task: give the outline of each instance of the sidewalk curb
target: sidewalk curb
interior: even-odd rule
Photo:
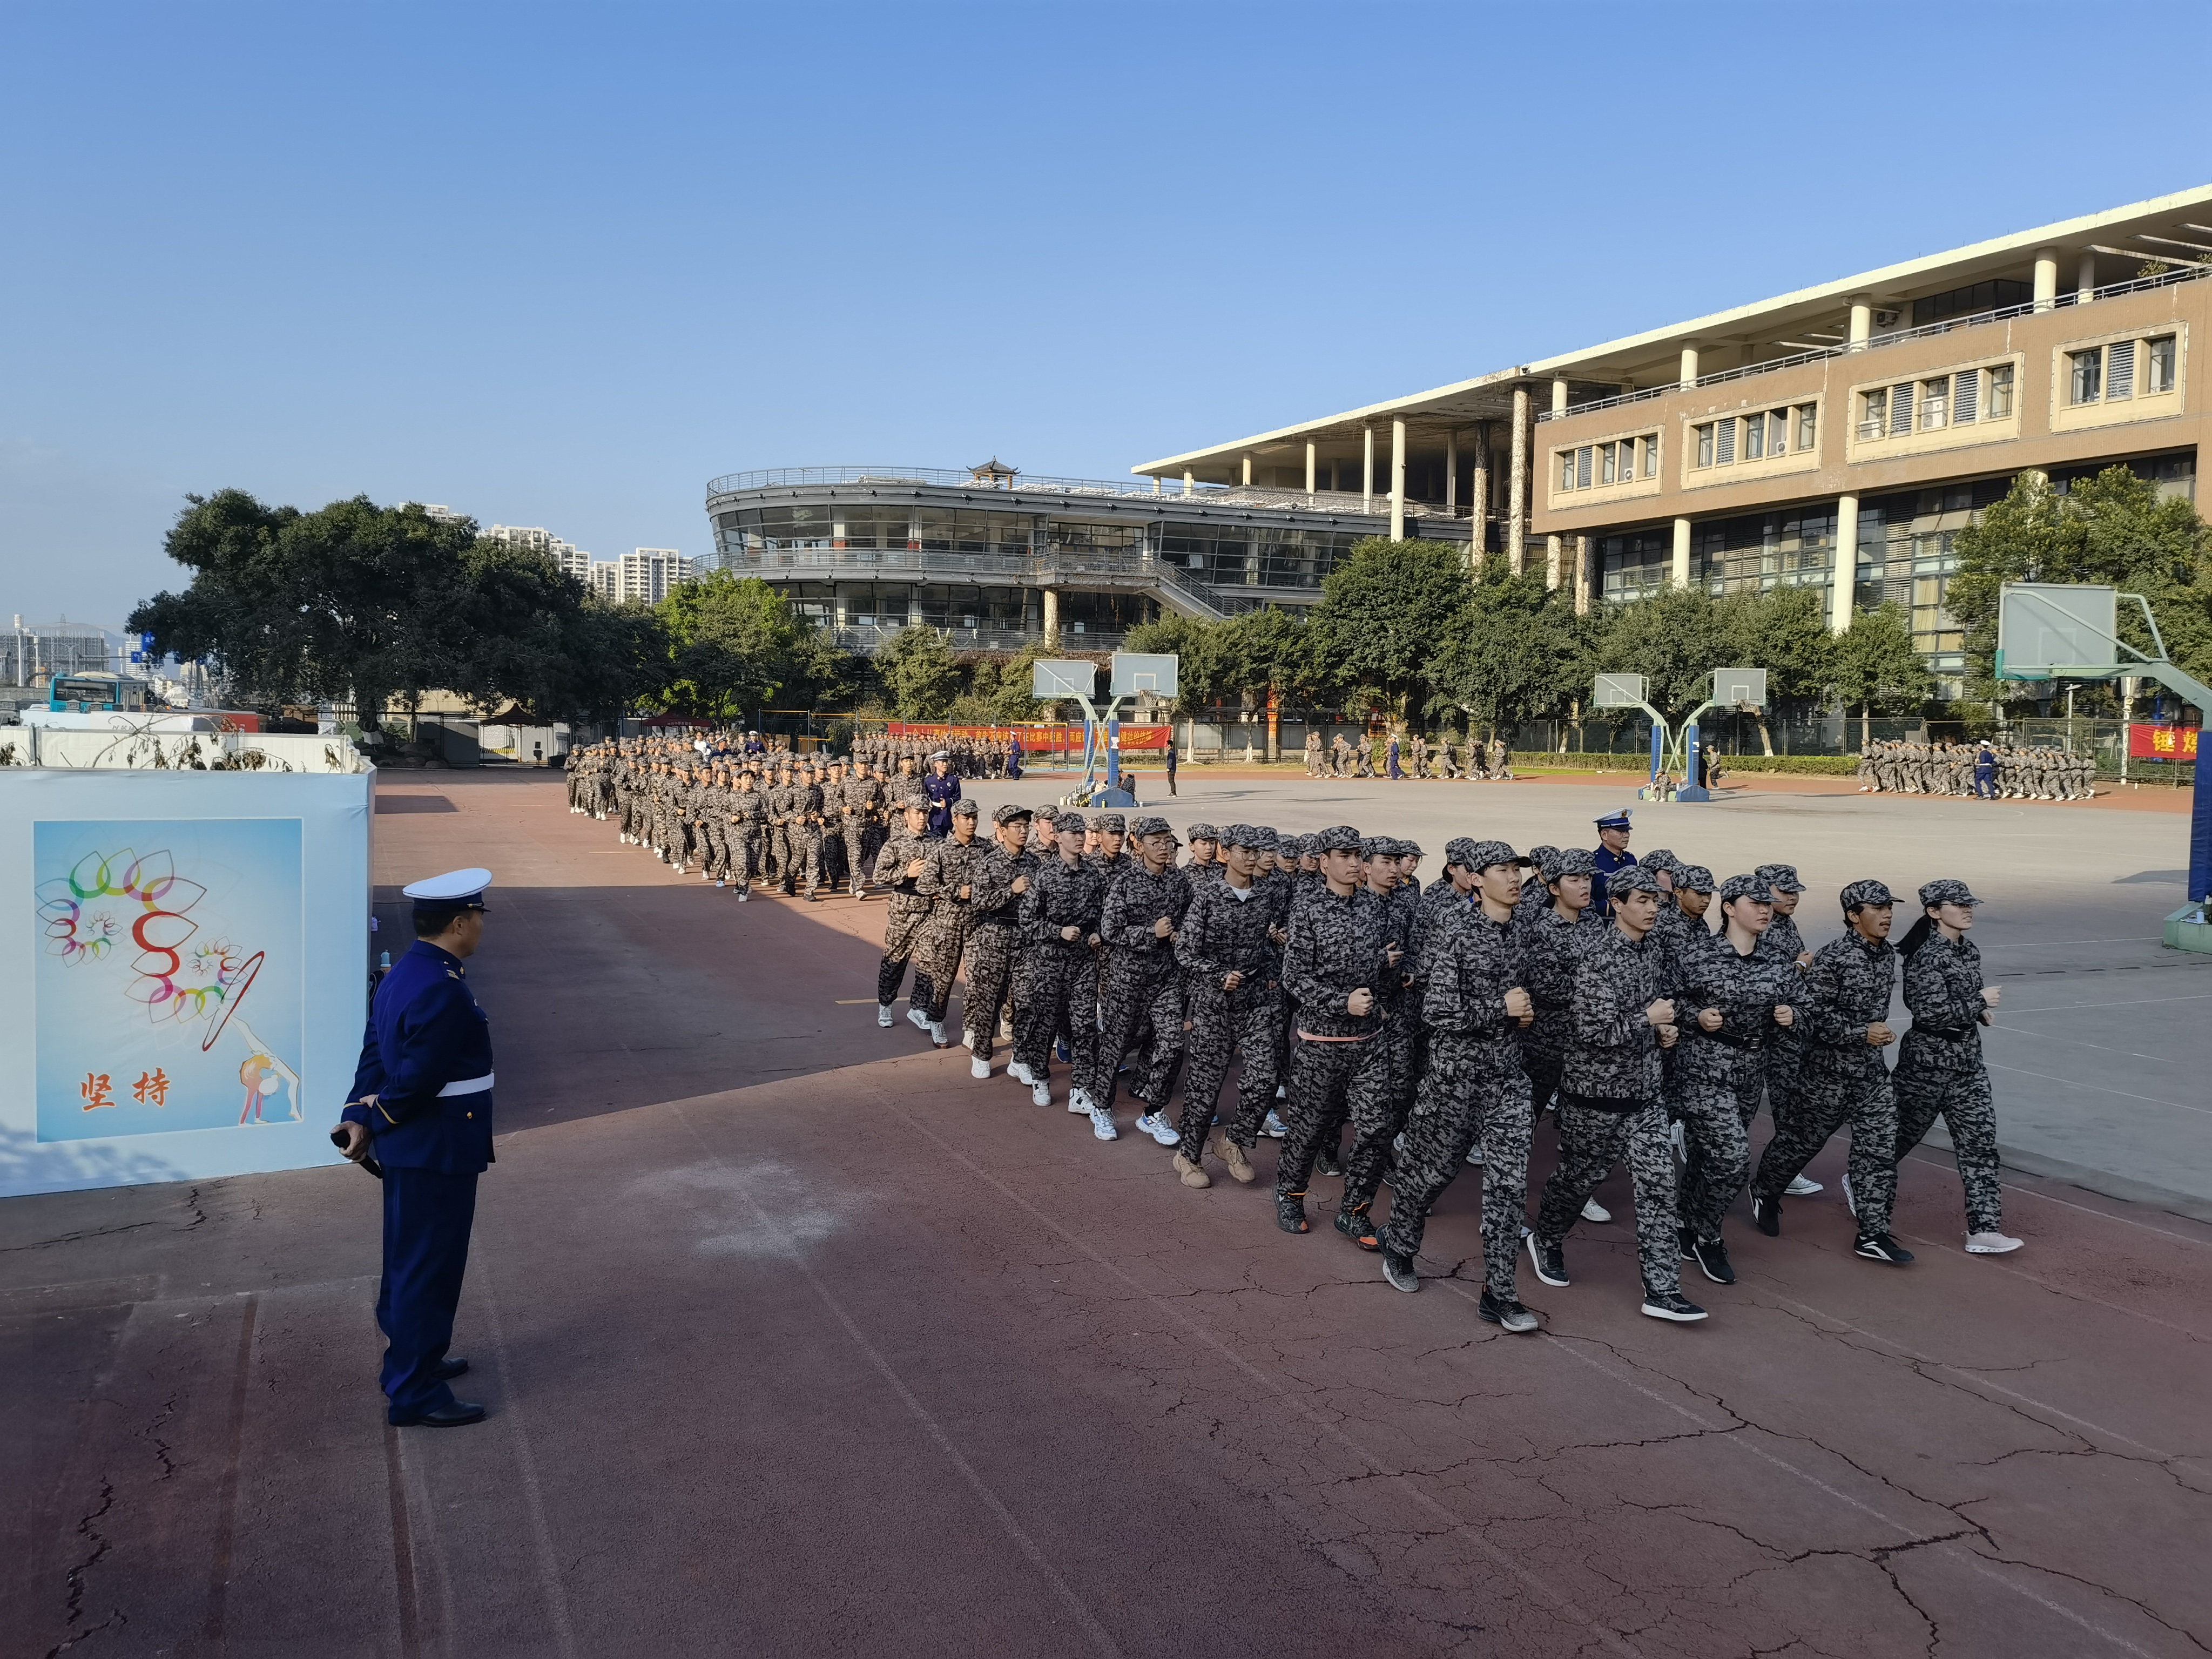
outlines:
[[[1999,1141],[1998,1148],[2002,1167],[2065,1182],[2112,1199],[2155,1208],[2212,1225],[2212,1198],[2147,1183]],[[1921,1145],[1948,1152],[1954,1150],[1941,1122],[1932,1127]]]

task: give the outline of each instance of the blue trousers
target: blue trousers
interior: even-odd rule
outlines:
[[[478,1176],[386,1166],[383,1184],[384,1216],[382,1274],[376,1309],[377,1322],[388,1343],[380,1376],[391,1422],[400,1424],[452,1402],[451,1387],[431,1374],[447,1355],[465,1268]]]

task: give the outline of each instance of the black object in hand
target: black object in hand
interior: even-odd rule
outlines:
[[[380,1180],[383,1179],[384,1170],[380,1162],[371,1153],[359,1160],[361,1165],[373,1176]],[[336,1147],[343,1152],[349,1141],[343,1126],[332,1129],[330,1138]]]

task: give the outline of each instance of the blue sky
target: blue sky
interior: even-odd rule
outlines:
[[[742,467],[870,461],[964,465],[994,453],[1035,473],[1114,477],[1147,457],[1437,384],[1836,276],[2212,179],[2203,76],[2212,15],[2203,5],[1607,6],[1257,5],[343,6],[6,4],[0,22],[0,611],[115,623],[137,599],[180,580],[159,544],[185,492],[234,485],[306,507],[352,494],[447,502],[491,521],[546,526],[605,558],[641,544],[704,551],[703,482]]]

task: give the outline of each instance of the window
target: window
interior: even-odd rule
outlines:
[[[1765,452],[1766,418],[1763,414],[1746,417],[1743,425],[1743,447],[1742,458],[1747,461],[1762,459]]]
[[[2173,392],[2176,383],[2176,337],[2169,336],[2145,341],[2146,396]]]
[[[1862,394],[1862,418],[1859,428],[1859,436],[1863,439],[1880,438],[1887,429],[1887,392],[1886,389],[1873,389]]]
[[[1592,480],[1592,449],[1585,445],[1576,452],[1576,487],[1579,489],[1590,487]]]
[[[2135,387],[2136,342],[2132,341],[2115,342],[2106,349],[2106,398],[2108,402],[2132,398]]]
[[[1770,412],[1766,418],[1769,428],[1769,453],[1778,455],[1784,453],[1787,448],[1790,427],[1790,417],[1788,410],[1779,410]]]
[[[1717,422],[1716,426],[1717,449],[1716,460],[1718,465],[1732,465],[1735,459],[1735,451],[1737,421],[1732,417]]]
[[[1948,424],[1950,377],[1947,376],[1921,382],[1919,387],[1919,430],[1940,430]]]
[[[1574,452],[1571,450],[1559,452],[1560,465],[1559,489],[1571,491],[1574,487]]]
[[[1638,441],[1642,453],[1641,476],[1647,478],[1655,478],[1658,476],[1659,456],[1659,440],[1656,434]],[[2171,340],[2166,344],[2171,347]]]
[[[1712,466],[1716,461],[1716,430],[1712,422],[1696,426],[1694,432],[1697,446],[1697,465],[1701,468]]]
[[[1817,428],[1817,406],[1808,404],[1798,407],[1796,411],[1796,428],[1795,448],[1800,452],[1809,452],[1816,447]]]
[[[1981,370],[1969,369],[1960,373],[1953,379],[1951,420],[1954,425],[1973,424],[1978,417]]]
[[[2101,348],[2092,348],[2069,354],[2071,368],[2070,385],[2070,402],[2077,405],[2097,402],[2100,397],[2102,380],[2103,352]]]
[[[1607,486],[1616,482],[1616,457],[1621,445],[1608,443],[1601,447],[1599,483]]]
[[[1890,387],[1890,423],[1889,431],[1892,435],[1909,433],[1913,428],[1913,386],[1907,383]]]
[[[1993,420],[2008,418],[2013,411],[2014,368],[2009,364],[1994,365],[1987,370],[1987,392],[1984,418]]]

